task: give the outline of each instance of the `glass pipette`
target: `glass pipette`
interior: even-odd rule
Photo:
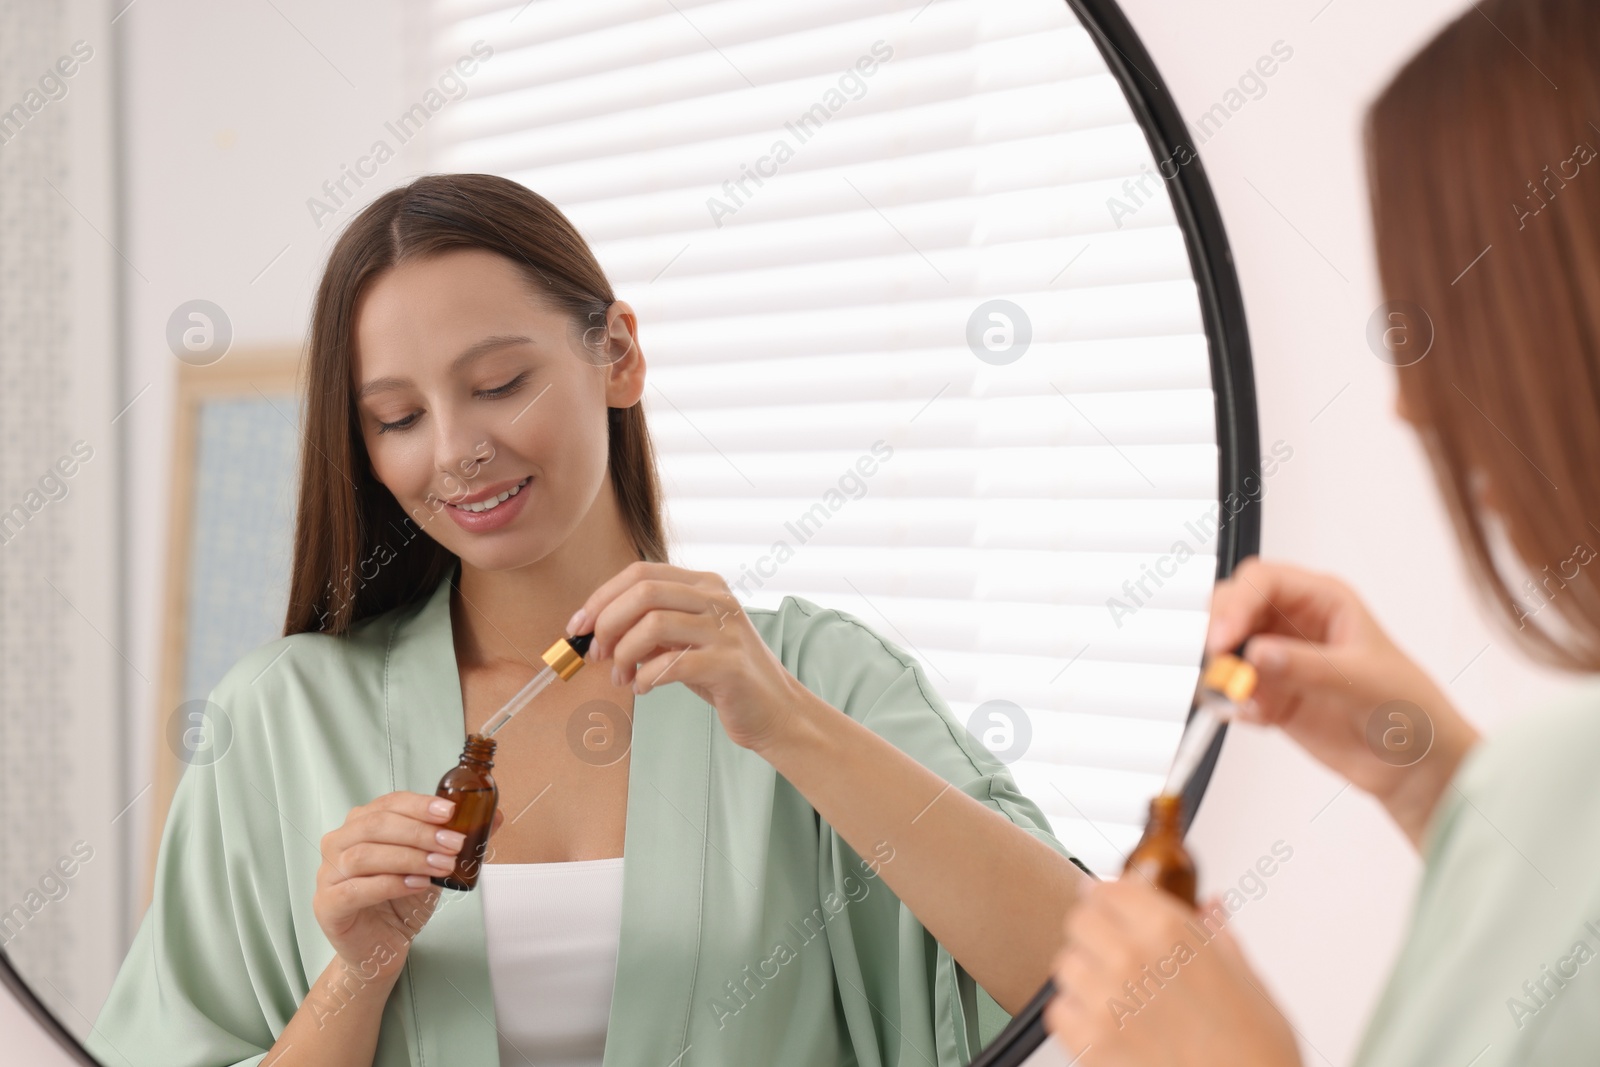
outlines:
[[[1163,795],[1178,795],[1183,791],[1223,724],[1232,719],[1239,705],[1250,697],[1256,681],[1256,670],[1247,662],[1231,654],[1223,654],[1210,662],[1203,671],[1195,699],[1193,713],[1186,726],[1162,791]]]
[[[558,677],[565,682],[584,665],[584,657],[594,637],[591,633],[559,639],[543,653],[542,658],[546,665],[484,725],[480,732],[483,737],[490,737]]]

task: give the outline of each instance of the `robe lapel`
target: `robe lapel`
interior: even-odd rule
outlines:
[[[674,683],[635,697],[624,849],[623,900],[617,971],[609,1017],[604,1067],[662,1067],[682,1061],[700,952],[714,710],[684,685]],[[405,970],[393,993],[404,1024],[413,1067],[500,1067],[481,894],[445,890],[435,912],[413,943]],[[385,693],[392,787],[432,795],[442,774],[458,761],[464,741],[464,715],[448,605],[459,563],[415,613],[399,620],[387,655]]]
[[[701,952],[712,736],[715,710],[682,684],[672,683],[635,697],[625,833],[622,914],[616,976],[608,1021],[603,1067],[676,1067],[693,1060],[684,1056]]]
[[[433,915],[413,942],[405,968],[391,995],[397,999],[413,1067],[500,1067],[480,893],[444,889]],[[463,705],[450,616],[450,594],[456,571],[451,571],[415,614],[400,618],[391,640],[385,666],[385,700],[392,788],[433,795],[441,776],[458,762],[465,741]]]

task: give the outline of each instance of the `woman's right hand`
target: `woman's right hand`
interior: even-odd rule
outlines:
[[[410,943],[431,916],[442,891],[429,881],[452,870],[464,840],[460,833],[443,829],[453,810],[453,802],[413,792],[395,791],[351,809],[342,825],[323,836],[313,909],[321,928],[343,961],[367,978],[396,975],[405,962]],[[503,812],[497,809],[491,823],[490,836],[504,819]],[[442,812],[434,809],[434,801],[447,806]]]
[[[1239,712],[1244,721],[1277,725],[1314,758],[1379,800],[1415,845],[1419,846],[1437,801],[1478,736],[1430,677],[1392,642],[1351,588],[1335,577],[1249,557],[1215,588],[1206,646],[1208,656],[1232,650],[1248,637],[1243,656],[1259,672],[1254,697]]]

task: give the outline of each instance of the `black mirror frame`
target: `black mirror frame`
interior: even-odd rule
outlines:
[[[1242,296],[1224,226],[1196,147],[1155,64],[1115,0],[1064,0],[1092,37],[1145,133],[1181,227],[1198,291],[1211,362],[1219,455],[1218,490],[1220,503],[1216,578],[1226,578],[1241,560],[1259,551],[1261,519],[1259,431],[1251,354]],[[974,1060],[969,1067],[1019,1067],[1048,1040],[1042,1012],[1056,990],[1049,978],[1031,1000]],[[1185,832],[1198,808],[1228,732],[1225,724],[1207,751],[1184,794],[1183,821]],[[1246,489],[1246,477],[1255,477],[1257,492]],[[1237,500],[1237,511],[1226,504]]]
[[[1115,0],[1064,0],[1091,35],[1144,130],[1182,229],[1199,295],[1211,362],[1219,456],[1218,501],[1239,500],[1238,511],[1223,506],[1219,513],[1217,579],[1228,576],[1240,560],[1259,551],[1261,512],[1260,497],[1244,488],[1247,475],[1254,475],[1259,486],[1260,446],[1252,362],[1242,297],[1225,229],[1197,150],[1171,96],[1142,43]],[[1031,1001],[973,1061],[969,1067],[1019,1067],[1047,1040],[1042,1014],[1055,989],[1048,979]],[[101,1067],[19,976],[4,949],[0,947],[0,982],[77,1063],[90,1067]],[[1225,726],[1205,755],[1184,799],[1185,830],[1202,798],[1227,734]]]

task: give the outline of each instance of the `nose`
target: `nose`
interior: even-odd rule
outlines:
[[[474,484],[482,477],[483,469],[494,457],[495,449],[485,433],[469,420],[441,417],[434,422],[438,430],[435,441],[435,462],[441,474],[439,492],[448,500],[471,492]]]

